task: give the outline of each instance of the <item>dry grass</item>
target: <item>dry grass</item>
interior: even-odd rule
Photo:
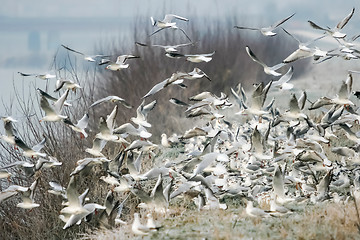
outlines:
[[[240,207],[236,208],[232,207],[226,210],[198,211],[191,207],[191,204],[186,207],[177,205],[170,207],[170,213],[165,217],[161,216],[157,216],[156,222],[164,227],[160,231],[144,237],[135,236],[131,231],[131,225],[122,226],[113,231],[99,230],[83,237],[83,239],[358,239],[360,235],[356,226],[357,220],[354,204],[351,200],[349,203],[323,203],[315,205],[302,205],[293,214],[281,217],[257,218],[251,218],[246,215],[244,207]]]

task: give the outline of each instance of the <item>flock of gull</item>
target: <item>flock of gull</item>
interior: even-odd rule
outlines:
[[[350,71],[339,85],[338,94],[309,100],[305,90],[300,93],[289,92],[297,82],[290,83],[293,73],[292,65],[284,75],[279,70],[300,59],[311,57],[316,61],[323,61],[335,57],[346,59],[358,59],[360,55],[354,41],[359,35],[349,38],[342,30],[354,14],[355,8],[332,29],[321,27],[309,20],[311,28],[325,32],[322,36],[303,44],[287,30],[282,30],[299,43],[299,47],[282,62],[271,67],[264,63],[248,45],[245,50],[251,59],[262,66],[265,73],[278,80],[255,84],[253,89],[245,91],[241,84],[231,89],[232,97],[222,93],[218,96],[210,92],[202,92],[186,100],[170,99],[188,119],[195,119],[194,123],[202,123],[182,133],[169,136],[162,134],[160,143],[156,144],[151,141],[151,128],[153,123],[148,122],[148,116],[156,106],[156,100],[146,104],[147,98],[173,85],[185,88],[185,83],[195,80],[214,81],[205,73],[196,67],[190,72],[177,71],[151,88],[142,98],[142,102],[128,122],[118,125],[116,118],[120,107],[133,108],[126,100],[117,96],[107,96],[91,104],[89,109],[104,104],[114,104],[113,110],[105,117],[100,117],[98,131],[94,137],[92,147],[85,150],[89,157],[79,160],[71,173],[68,185],[62,186],[54,181],[49,182],[48,192],[59,196],[63,201],[59,216],[66,229],[86,221],[97,221],[100,226],[112,228],[120,224],[128,224],[121,219],[122,208],[131,194],[137,197],[140,203],[131,224],[133,233],[139,235],[147,235],[159,230],[159,223],[155,223],[152,213],[167,215],[171,211],[170,202],[177,198],[190,197],[200,210],[229,208],[223,200],[225,196],[244,199],[246,203],[246,213],[250,216],[259,218],[292,214],[296,204],[313,204],[324,201],[348,201],[350,197],[360,198],[360,160],[358,151],[360,144],[359,124],[360,116],[356,105],[359,92],[352,90],[353,76],[357,71]],[[20,151],[25,158],[5,166],[0,166],[0,179],[9,179],[9,186],[0,193],[0,203],[18,195],[21,199],[17,207],[27,209],[41,207],[41,199],[36,198],[36,192],[45,190],[36,188],[41,175],[37,174],[41,169],[62,168],[62,163],[45,152],[46,138],[34,146],[28,146],[18,135],[16,130],[17,120],[10,116],[2,118],[5,131],[2,140],[13,146],[13,151]],[[38,88],[42,114],[41,124],[48,122],[64,123],[83,138],[88,138],[87,128],[90,117],[87,110],[77,123],[62,113],[64,107],[71,109],[71,103],[67,101],[67,97],[83,87],[71,80],[59,78],[56,82],[55,91],[61,93],[59,99]],[[210,62],[216,52],[204,54],[180,54],[178,48],[194,45],[185,31],[172,20],[190,21],[183,17],[168,13],[163,20],[155,20],[151,16],[151,23],[156,29],[149,37],[165,29],[180,30],[191,43],[174,45],[154,45],[135,42],[139,46],[151,48],[158,47],[165,50],[165,55],[170,58],[183,58],[193,63]],[[100,180],[107,184],[109,191],[103,202],[93,203],[87,196],[91,187],[80,193],[76,183],[99,168],[104,170]],[[121,55],[113,62],[112,56],[98,55],[90,56],[63,45],[66,50],[83,56],[86,61],[94,62],[112,71],[124,71],[129,67],[128,60],[140,57],[133,55]],[[11,185],[12,169],[16,167],[23,169],[26,176],[35,179],[30,186]],[[267,37],[277,36],[275,30],[294,16],[293,14],[269,27],[258,28],[235,26],[239,30],[257,30]],[[289,96],[288,110],[276,108],[276,99],[268,100],[268,92],[279,93]],[[323,38],[333,38],[339,45],[335,50],[327,51],[311,46]],[[116,156],[106,156],[102,151],[108,142],[116,143],[121,149]],[[43,79],[54,79],[57,75],[20,73],[23,77],[34,76]],[[156,164],[149,169],[142,169],[151,160]],[[162,157],[174,153],[172,158]],[[145,191],[150,186],[152,191]]]

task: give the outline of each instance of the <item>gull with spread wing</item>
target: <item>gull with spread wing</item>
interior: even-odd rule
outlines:
[[[288,20],[295,15],[295,13],[287,17],[286,18],[279,21],[268,27],[256,28],[240,26],[234,26],[234,28],[240,29],[255,30],[259,31],[265,36],[275,36],[276,34],[276,33],[272,31],[274,30],[282,24]]]
[[[277,70],[286,65],[283,63],[281,63],[271,67],[268,66],[255,55],[247,45],[246,47],[246,51],[247,53],[253,61],[259,64],[263,67],[265,73],[269,75],[276,76],[281,76],[282,74],[275,71]]]
[[[189,21],[189,19],[177,15],[171,14],[166,14],[163,20],[156,20],[152,17],[150,18],[151,20],[152,26],[155,26],[159,28],[156,30],[151,34],[150,33],[150,37],[155,34],[159,32],[164,29],[170,28],[174,29],[178,29],[183,32],[187,39],[191,42],[191,40],[184,30],[183,29],[176,26],[176,22],[171,22],[175,19],[178,19],[184,21]]]

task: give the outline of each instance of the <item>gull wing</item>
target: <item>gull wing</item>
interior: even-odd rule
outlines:
[[[273,86],[278,86],[282,85],[282,84],[287,82],[292,78],[293,72],[293,66],[291,66],[286,74],[283,75],[278,81],[274,81],[273,84]]]
[[[308,21],[311,27],[313,27],[315,29],[322,30],[328,32],[329,32],[329,29],[326,29],[319,26],[313,22],[309,20]]]
[[[45,146],[46,140],[45,136],[38,144],[32,147],[32,150],[36,151],[34,152],[38,152]]]
[[[260,28],[245,27],[243,26],[235,26],[233,27],[239,29],[254,30],[260,30]]]
[[[338,97],[341,99],[347,99],[349,95],[348,91],[348,87],[346,83],[347,82],[342,81],[342,83],[340,89],[338,93]]]
[[[36,76],[36,74],[30,74],[19,72],[18,72],[20,75],[25,77],[28,76]]]
[[[42,108],[46,115],[49,115],[56,114],[56,113],[52,107],[50,105],[47,100],[43,95],[40,100],[40,107]]]
[[[281,25],[282,24],[295,15],[295,13],[293,13],[293,14],[287,17],[286,18],[281,20],[277,22],[272,25],[271,26],[272,29],[274,29]]]
[[[292,96],[290,100],[289,106],[290,108],[290,112],[295,113],[299,113],[300,111],[299,104],[298,106],[298,101],[295,94],[292,94]]]
[[[167,85],[169,77],[168,79],[166,79],[163,81],[159,83],[154,86],[153,87],[149,92],[142,97],[142,99],[144,99],[152,95],[153,95],[161,90]]]
[[[342,20],[338,23],[336,27],[337,29],[341,29],[346,25],[353,15],[355,10],[355,8],[352,8],[351,12]]]
[[[76,53],[80,54],[81,55],[85,56],[85,54],[70,48],[62,44],[61,46],[68,50],[73,52]]]
[[[15,140],[15,144],[19,147],[25,151],[31,151],[32,149],[25,144],[21,139],[16,136],[14,136]]]
[[[246,51],[248,55],[249,55],[251,59],[259,64],[264,67],[267,67],[267,65],[261,61],[261,60],[256,57],[256,56],[247,45],[246,47]]]
[[[314,55],[314,52],[310,50],[311,51],[300,49],[298,49],[292,53],[287,57],[283,60],[283,63],[290,63],[300,59],[302,59],[310,57]]]
[[[166,29],[164,28],[160,28],[154,31],[154,32],[149,35],[149,37],[150,37],[155,34],[162,30]]]
[[[89,119],[89,114],[87,113],[85,113],[83,117],[80,119],[76,125],[78,127],[81,129],[85,129],[88,125]]]
[[[64,103],[68,95],[70,90],[68,88],[63,94],[54,104],[54,111],[58,114],[60,114],[61,110],[62,110]]]
[[[192,41],[188,35],[186,34],[185,30],[184,30],[181,28],[176,28],[183,32],[187,39],[191,42]]]
[[[172,14],[166,14],[164,18],[163,22],[168,23],[170,23],[174,18],[185,21],[189,21],[189,19],[187,19],[187,18]]]

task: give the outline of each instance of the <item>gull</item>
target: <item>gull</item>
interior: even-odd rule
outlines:
[[[211,189],[205,187],[204,191],[205,193],[206,200],[206,204],[203,207],[203,209],[210,209],[208,210],[217,209],[223,209],[223,210],[227,209],[227,205],[224,203],[220,203],[218,197],[217,199]]]
[[[19,72],[18,72],[20,75],[25,77],[28,76],[34,76],[43,80],[47,80],[49,79],[56,78],[56,75],[51,74],[47,73],[41,74],[30,74]]]
[[[343,19],[332,29],[328,28],[324,28],[319,26],[313,22],[309,20],[310,25],[315,29],[322,30],[326,33],[330,35],[335,38],[345,38],[347,34],[339,32],[343,29],[343,28],[349,21],[353,15],[355,10],[355,8],[352,8],[351,12]]]
[[[45,97],[43,96],[41,97],[40,102],[40,106],[45,113],[45,116],[39,121],[60,121],[61,119],[65,119],[68,117],[60,114],[64,104],[69,92],[69,90],[66,90],[60,98],[54,103],[53,107],[51,107],[49,103]]]
[[[10,185],[8,188],[0,192],[0,203],[14,196],[20,192],[24,192],[28,190],[28,188],[26,187],[21,186],[17,185]]]
[[[298,101],[295,94],[292,94],[290,101],[289,106],[290,109],[282,114],[281,117],[292,120],[295,119],[304,119],[308,118],[306,114],[302,113],[301,112],[299,106]]]
[[[31,209],[37,207],[41,206],[40,205],[34,202],[34,191],[38,183],[38,179],[36,179],[31,185],[30,187],[25,187],[17,185],[12,185],[0,193],[0,203],[5,200],[10,198],[20,193],[21,198],[22,202],[17,204],[17,208],[18,207],[26,209]]]
[[[140,125],[139,128],[135,128],[131,123],[125,123],[119,127],[115,129],[114,128],[113,134],[127,135],[138,136],[142,138],[146,139],[152,136],[152,134],[146,131],[147,130]]]
[[[278,64],[272,67],[268,67],[265,63],[258,59],[254,53],[251,50],[247,45],[246,47],[246,51],[253,61],[254,61],[259,64],[264,68],[264,72],[269,75],[276,76],[281,76],[282,74],[275,71],[277,70],[286,65],[283,63]]]
[[[40,153],[40,150],[44,147],[46,142],[46,138],[42,139],[39,143],[31,148],[26,145],[21,139],[16,136],[15,137],[15,144],[23,150],[23,155],[26,157],[35,158],[40,157],[44,157],[48,156],[44,153]]]
[[[195,63],[206,62],[208,62],[212,60],[212,57],[215,53],[215,51],[211,53],[199,54],[181,54],[172,52],[168,52],[165,54],[167,57],[174,58],[178,58],[185,57],[187,61]]]
[[[140,58],[139,56],[129,55],[121,55],[119,56],[118,56],[116,61],[117,62],[108,64],[105,68],[106,69],[114,71],[118,71],[122,69],[125,69],[129,67],[129,64],[125,64],[127,59]],[[101,61],[103,62],[98,65],[102,65],[107,63],[111,61],[107,60],[104,60],[106,61]]]
[[[335,98],[333,98],[329,101],[333,104],[344,105],[354,105],[354,103],[349,99],[349,95],[352,93],[350,91],[349,93],[350,87],[348,83],[352,84],[350,83],[352,82],[342,81],[342,83],[338,93]]]
[[[146,236],[144,235],[149,235],[149,234],[152,230],[153,229],[149,227],[141,224],[140,220],[139,213],[134,213],[134,220],[132,224],[132,228],[131,228],[133,233],[137,235]]]
[[[307,98],[307,94],[306,91],[303,91],[302,94],[298,100],[298,105],[300,109],[301,110],[303,110],[304,109]]]
[[[275,215],[279,215],[281,216],[286,214],[291,213],[291,210],[283,206],[277,204],[276,201],[276,197],[275,199],[271,199],[270,202],[270,211],[272,212],[271,215],[274,215],[274,213],[278,213]]]
[[[107,162],[107,163],[111,161],[103,157],[99,157],[97,158],[85,158],[77,161],[77,166],[70,174],[70,176],[73,176],[78,174],[81,173],[84,175],[88,175],[92,167],[96,165],[101,165]]]
[[[63,120],[65,124],[67,124],[73,131],[78,132],[80,133],[80,137],[82,138],[86,138],[88,135],[85,130],[85,128],[87,128],[89,120],[89,114],[87,113],[85,113],[83,117],[76,123],[78,124],[74,124],[68,119],[70,118],[67,118]]]
[[[153,86],[142,98],[143,99],[144,99],[155,94],[156,93],[172,84],[174,85],[177,84],[182,84],[183,80],[183,78],[186,74],[187,73],[177,72],[175,73],[174,73],[168,78]]]
[[[50,95],[44,91],[39,88],[37,88],[37,90],[42,97],[44,97],[49,100],[55,102],[59,99],[57,98],[56,98]],[[64,104],[64,106],[72,106],[69,102],[65,101]]]
[[[345,147],[334,147],[330,149],[332,150],[331,151],[342,156],[348,157],[351,158],[349,157],[354,157],[356,154],[355,150],[351,149],[353,148]]]
[[[331,169],[321,180],[317,186],[316,185],[317,193],[316,200],[318,201],[322,201],[328,199],[329,197],[329,187],[332,180],[333,175]]]
[[[141,104],[139,106],[136,111],[137,116],[136,117],[132,117],[131,120],[133,122],[139,126],[139,128],[142,127],[151,127],[151,124],[147,122],[147,114],[155,107],[156,103],[153,102],[149,104],[151,105],[145,105],[145,100],[143,100]]]
[[[200,173],[206,168],[214,162],[216,161],[225,162],[229,162],[229,159],[227,155],[222,153],[212,152],[204,155],[199,158],[201,161],[198,165],[194,171],[193,175],[189,178],[191,179],[193,178]]]
[[[183,32],[187,39],[191,42],[191,40],[184,30],[183,29],[176,26],[176,22],[172,22],[172,20],[177,19],[184,21],[189,21],[189,19],[177,15],[171,14],[166,14],[163,20],[156,20],[152,17],[150,17],[152,25],[157,27],[160,28],[156,30],[148,37],[150,37],[155,34],[164,29],[170,28],[174,29],[178,29]]]
[[[273,178],[273,188],[275,196],[281,198],[285,198],[284,180],[284,176],[282,171],[279,165],[277,165],[275,169],[275,172]]]
[[[66,79],[62,78],[61,78],[56,81],[56,90],[55,88],[54,92],[58,92],[61,88],[72,90],[74,92],[76,92],[76,88],[77,89],[83,88],[80,85],[71,80]]]
[[[340,123],[339,125],[345,132],[345,134],[347,138],[348,139],[356,143],[356,144],[360,144],[360,137],[358,137],[358,134],[354,133],[351,129],[348,124],[344,123]]]
[[[114,102],[119,102],[124,106],[127,108],[131,109],[133,107],[125,101],[126,100],[122,98],[117,96],[108,96],[98,100],[91,104],[89,108],[96,106],[99,104],[103,103],[104,102],[111,102],[116,103]]]
[[[235,114],[241,115],[245,115],[248,114],[261,116],[269,113],[268,110],[264,109],[263,110],[263,106],[267,96],[267,94],[271,86],[273,81],[270,81],[265,87],[263,83],[258,84],[253,93],[251,99],[251,107],[248,107],[242,102],[243,109],[239,112]]]
[[[35,166],[33,163],[31,163],[24,161],[16,161],[4,166],[3,165],[0,169],[5,169],[10,168],[15,166],[23,168],[24,171],[26,176],[33,176],[35,172],[34,170]]]
[[[34,192],[36,187],[38,183],[38,179],[36,179],[26,191],[21,191],[21,195],[22,202],[17,204],[17,208],[18,207],[25,209],[33,209],[31,208],[39,207],[40,205],[34,202]]]
[[[253,206],[253,202],[252,201],[248,201],[247,203],[246,210],[246,214],[250,216],[251,217],[265,217],[269,216],[269,214],[263,210],[259,208],[257,208]]]
[[[167,137],[168,136],[164,133],[162,133],[161,136],[161,145],[166,148],[170,148],[174,146],[175,145],[177,144],[173,142]]]
[[[289,19],[295,15],[295,13],[287,17],[286,18],[279,21],[268,27],[259,28],[255,28],[239,26],[234,26],[234,28],[242,29],[255,30],[259,31],[265,36],[275,36],[276,34],[276,33],[272,31],[274,30]]]
[[[158,145],[151,143],[151,142],[147,140],[148,141],[139,140],[135,140],[124,150],[126,151],[130,151],[136,149],[142,149],[142,151],[150,151],[158,147],[156,146]]]
[[[90,203],[83,205],[87,194],[88,194],[89,189],[86,189],[83,194],[79,195],[76,189],[75,178],[71,176],[68,186],[66,190],[66,196],[68,200],[68,206],[64,208],[60,211],[61,215],[59,217],[62,221],[67,222],[62,229],[66,229],[76,224],[80,224],[82,219],[93,213],[97,209],[106,209],[106,207],[95,203]]]
[[[321,39],[325,37],[324,35],[304,43],[299,40],[285,29],[283,29],[286,33],[296,41],[298,42],[298,49],[296,50],[283,60],[283,63],[288,63],[293,62],[297,60],[306,58],[314,56],[314,60],[318,60],[321,56],[322,57],[326,56],[326,54],[318,54],[322,52],[317,48],[312,48],[308,47],[308,46],[316,41]]]
[[[186,44],[170,45],[155,45],[157,44],[148,45],[143,43],[137,42],[134,43],[140,46],[149,47],[159,47],[164,49],[166,53],[167,52],[176,52],[178,51],[177,48],[183,47],[191,45],[193,46],[194,44],[193,42],[185,43]]]
[[[115,118],[117,114],[118,106],[116,105],[113,110],[111,114],[108,116],[106,120],[105,119],[102,115],[100,118],[99,124],[99,128],[100,132],[96,134],[96,136],[94,137],[107,141],[111,141],[115,142],[122,139],[118,138],[120,137],[113,134],[113,127],[115,122]]]
[[[279,80],[275,81],[273,81],[272,86],[280,89],[281,90],[288,90],[292,89],[294,85],[292,83],[288,83],[291,79],[293,75],[293,66],[291,66],[286,74],[283,75]]]
[[[204,77],[208,79],[210,82],[211,80],[207,74],[202,71],[202,70],[198,68],[195,68],[190,72],[186,74],[188,75],[183,77],[186,79],[190,79],[190,80],[203,78]]]
[[[187,61],[197,63],[204,62],[208,62],[212,60],[212,56],[215,54],[215,50],[214,52],[205,54],[187,54],[183,56],[185,56]]]
[[[204,130],[198,127],[193,127],[195,128],[190,129],[185,132],[181,138],[182,139],[187,139],[199,136],[205,136],[209,133]]]
[[[93,141],[93,143],[92,148],[88,148],[84,151],[96,157],[105,157],[101,152],[102,150],[105,146],[107,142],[108,141],[102,140],[104,139],[95,138]]]
[[[157,226],[155,223],[151,213],[149,213],[146,215],[147,219],[146,227],[150,228],[151,229],[153,230],[151,231],[156,231],[160,229],[163,226]]]
[[[184,102],[180,100],[175,98],[172,98],[168,100],[175,105],[176,105],[180,106],[185,107],[189,106],[189,104]]]
[[[132,179],[131,178],[131,177],[125,175],[123,176],[118,178],[119,183],[113,190],[116,192],[129,192],[133,188],[133,184],[134,184]]]
[[[60,195],[64,197],[65,199],[66,197],[66,189],[59,184],[59,183],[52,181],[51,182],[50,180],[49,185],[51,189],[48,190],[49,193],[56,195]]]
[[[166,188],[164,189],[162,185],[163,180],[161,174],[160,174],[156,183],[152,191],[151,192],[150,197],[147,193],[140,189],[134,188],[131,190],[135,195],[141,199],[141,203],[137,206],[140,208],[145,208],[153,210],[156,212],[161,213],[165,213],[167,209],[169,202],[168,204],[169,194],[170,188]]]
[[[68,50],[81,55],[85,58],[83,59],[90,62],[95,62],[97,58],[110,57],[106,55],[88,55],[75,50],[68,47],[62,44],[61,46]]]
[[[13,123],[18,121],[11,117],[1,117],[1,118],[4,123],[5,135],[1,135],[1,138],[8,143],[14,146],[15,146],[15,136],[17,135],[17,131],[14,129],[13,124]]]

